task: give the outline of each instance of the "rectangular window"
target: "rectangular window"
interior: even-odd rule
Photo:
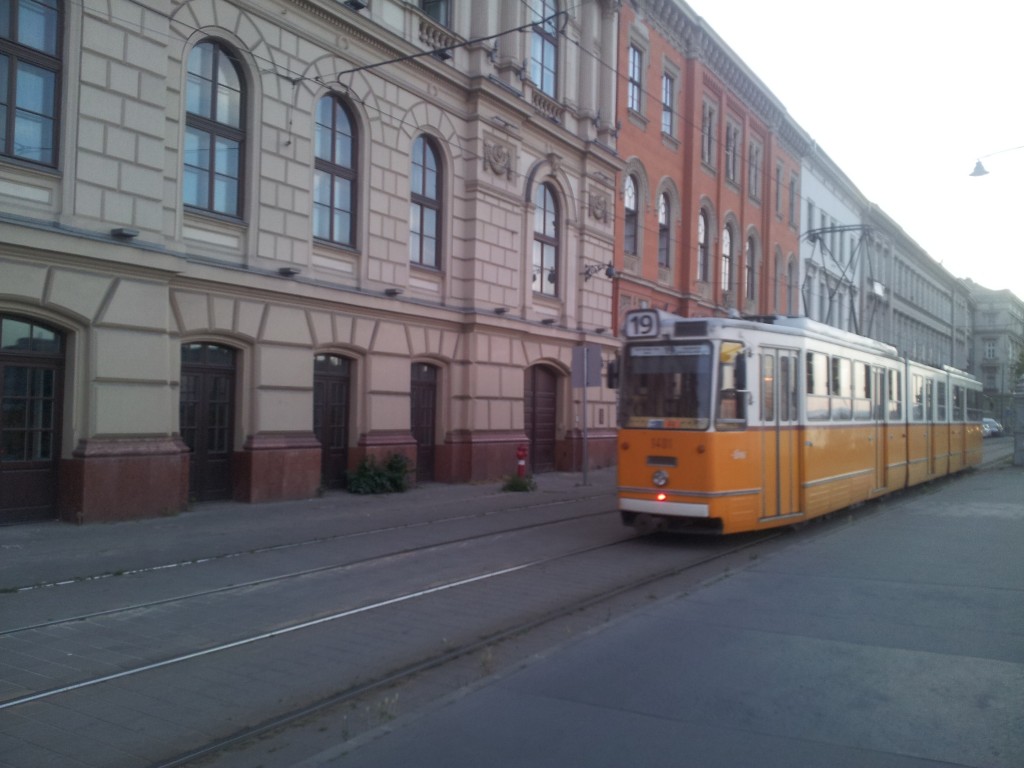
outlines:
[[[675,81],[673,77],[665,74],[662,79],[662,108],[661,129],[662,133],[670,136],[674,135],[675,89]]]
[[[889,407],[888,412],[890,421],[901,421],[903,416],[902,372],[895,370],[889,370]]]
[[[741,127],[731,120],[727,120],[726,133],[725,162],[725,174],[728,181],[734,184],[739,184],[740,143],[741,145]]]
[[[918,374],[913,374],[911,378],[911,417],[912,421],[919,422],[924,420],[925,411],[924,408],[924,380],[922,376]]]
[[[702,111],[701,146],[701,159],[703,163],[712,168],[715,167],[716,138],[717,126],[717,113],[715,107],[710,102],[705,102]]]
[[[849,420],[852,416],[852,394],[851,363],[849,359],[834,356],[831,360],[831,385],[830,389],[832,418],[836,420]]]
[[[52,0],[2,0],[0,4],[0,155],[50,166],[57,164],[58,106],[60,101],[61,63],[59,56],[59,31],[62,25],[60,4]]]
[[[829,385],[828,381],[829,365],[828,355],[818,353],[808,352],[806,356],[806,407],[808,420],[827,420],[829,416]]]
[[[777,163],[776,167],[775,182],[775,200],[776,216],[781,218],[782,214],[782,176],[784,171],[782,163]]]
[[[715,425],[717,430],[741,430],[746,428],[747,406],[749,391],[747,387],[745,346],[740,342],[730,342],[722,341],[719,357],[719,378],[718,411]]]
[[[758,142],[752,140],[749,145],[748,154],[748,192],[751,199],[757,201],[761,200],[762,160],[762,145]]]
[[[798,201],[798,179],[795,174],[791,176],[789,191],[789,209],[788,213],[790,226],[797,227]]]
[[[952,388],[953,393],[952,412],[952,422],[960,422],[964,421],[965,415],[965,387],[954,385]]]
[[[853,415],[855,420],[867,420],[871,418],[872,412],[871,406],[872,402],[871,380],[870,369],[867,364],[855,361],[853,371]]]
[[[450,0],[421,0],[421,8],[425,15],[426,15],[441,25],[447,27],[449,26],[449,6]]]
[[[642,51],[634,45],[630,45],[628,53],[628,76],[627,95],[628,109],[639,113],[641,109],[642,81]]]
[[[945,382],[936,382],[936,420],[940,423],[946,423],[948,418],[947,409],[947,386]]]

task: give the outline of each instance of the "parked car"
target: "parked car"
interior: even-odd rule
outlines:
[[[1001,423],[992,418],[985,417],[982,421],[982,429],[983,437],[997,437],[1002,435],[1003,429]]]

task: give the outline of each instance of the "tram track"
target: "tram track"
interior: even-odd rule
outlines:
[[[753,544],[749,541],[698,547],[703,556],[678,558],[672,546],[657,547],[663,568],[645,563],[645,556],[630,547],[645,546],[634,532],[606,520],[595,526],[593,521],[616,513],[575,508],[553,519],[470,531],[419,547],[397,549],[360,561],[305,568],[202,592],[4,629],[0,641],[10,648],[25,648],[37,637],[99,648],[113,636],[131,646],[119,633],[155,636],[153,618],[168,626],[166,611],[213,594],[232,605],[253,599],[252,590],[273,585],[274,606],[287,605],[294,618],[284,621],[285,612],[259,618],[263,625],[213,642],[194,642],[204,636],[193,621],[173,621],[187,630],[182,638],[169,636],[134,663],[102,668],[81,656],[66,662],[91,673],[54,678],[49,686],[20,691],[0,703],[1,715],[38,717],[41,711],[90,713],[92,702],[138,700],[147,697],[187,716],[196,703],[195,693],[183,698],[175,683],[180,680],[206,680],[211,673],[237,679],[253,668],[271,674],[276,663],[339,642],[346,648],[368,632],[381,632],[380,627],[415,627],[429,616],[439,624],[429,643],[421,637],[394,637],[392,646],[362,660],[355,651],[348,667],[317,679],[313,663],[304,680],[287,680],[282,694],[259,690],[250,697],[244,690],[232,697],[246,704],[236,712],[214,710],[216,719],[159,736],[144,760],[98,763],[114,765],[182,765],[341,704],[375,694],[425,671],[444,668],[446,664],[653,582],[712,562]],[[345,578],[348,584],[373,582],[373,574],[397,573],[377,599],[364,599],[370,592],[342,596],[352,604],[331,608],[329,600],[319,603],[317,617],[299,616],[308,605],[292,605],[280,584],[363,566],[374,568]],[[449,570],[431,571],[430,564],[456,561],[471,554],[476,559],[463,565],[455,578]],[[336,588],[324,592],[324,582],[303,583],[301,590],[314,596],[336,594]],[[36,650],[42,668],[54,668],[64,661]],[[160,753],[159,742],[191,747],[178,754]],[[530,601],[506,610],[507,597],[531,594]],[[212,682],[201,682],[213,697],[229,695]],[[543,587],[550,579],[561,586],[558,595]],[[474,608],[482,602],[494,610],[485,616]],[[288,555],[292,561],[306,557],[300,547]],[[210,638],[229,628],[227,624],[211,629]],[[492,553],[508,553],[509,562],[499,562]],[[439,636],[450,637],[439,646],[434,640]],[[593,573],[600,574],[600,583],[591,583]],[[70,624],[82,627],[67,635]]]
[[[5,585],[2,589],[3,593],[11,594],[62,587],[126,576],[132,576],[223,561],[248,556],[280,552],[298,548],[416,529],[456,523],[471,520],[481,520],[508,513],[518,513],[565,505],[567,501],[558,500],[517,506],[510,508],[433,518],[363,530],[347,531],[331,535],[306,538],[300,540],[254,547],[136,568],[111,570],[63,579],[20,585]],[[588,516],[597,516],[608,512],[595,512]],[[584,518],[589,515],[577,515]]]
[[[228,749],[258,739],[267,734],[287,728],[291,724],[306,720],[355,700],[393,688],[414,677],[440,668],[461,658],[523,635],[563,618],[598,606],[618,597],[731,557],[785,535],[785,530],[771,532],[753,539],[746,539],[735,545],[681,565],[660,569],[594,594],[564,604],[553,610],[525,621],[521,621],[492,633],[430,657],[417,660],[370,681],[348,688],[321,700],[279,715],[226,737],[156,764],[151,768],[183,768]],[[635,537],[569,553],[508,570],[512,572],[553,563],[586,554],[630,544]]]
[[[348,569],[394,557],[398,557],[458,546],[489,538],[549,527],[575,521],[616,514],[606,511],[577,514],[546,521],[508,527],[421,546],[400,548],[382,554],[288,572],[276,575],[160,599],[135,603],[105,610],[84,613],[17,627],[0,628],[0,637],[103,617],[109,617],[210,596],[244,590],[326,572]],[[305,546],[312,546],[350,538],[385,534],[393,531],[425,526],[427,522],[334,536],[323,539],[309,539],[304,541],[211,557],[201,558],[170,564],[164,564],[106,575],[51,583],[10,591],[14,593],[85,583],[99,579],[150,574],[190,565],[206,564],[237,557],[258,555]],[[467,519],[471,516],[462,516],[448,521]]]

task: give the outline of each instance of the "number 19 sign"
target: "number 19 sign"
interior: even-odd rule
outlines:
[[[625,334],[627,338],[656,338],[659,334],[660,327],[658,311],[652,309],[633,311],[627,315],[625,323]]]

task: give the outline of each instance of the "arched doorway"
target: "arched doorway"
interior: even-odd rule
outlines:
[[[64,366],[64,338],[62,333],[30,320],[0,314],[0,525],[55,517],[60,449],[62,389]]]
[[[435,448],[437,405],[438,367],[425,363],[413,363],[411,373],[411,431],[417,444],[416,465],[416,480],[420,482],[435,480]]]
[[[348,358],[330,354],[317,354],[314,363],[314,432],[321,445],[321,481],[323,486],[329,488],[340,488],[345,486],[347,480],[352,364]]]
[[[236,350],[221,345],[202,342],[184,344],[182,348],[181,392],[179,409],[181,437],[190,450],[189,497],[201,501],[231,498],[233,494],[232,463],[234,432],[236,358]]]
[[[556,414],[558,373],[551,368],[543,365],[535,365],[525,371],[524,404],[524,428],[529,441],[529,462],[530,470],[533,474],[550,471],[555,468]]]

